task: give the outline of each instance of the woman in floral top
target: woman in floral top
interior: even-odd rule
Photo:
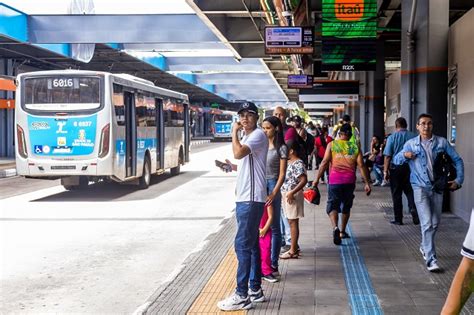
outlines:
[[[288,165],[286,173],[286,177],[281,189],[282,193],[282,203],[285,215],[288,219],[290,225],[291,237],[291,245],[289,250],[280,256],[281,259],[285,259],[298,258],[299,246],[298,247],[299,229],[299,218],[304,217],[304,208],[303,189],[307,182],[307,178],[305,165],[299,154],[298,142],[290,141],[287,144],[289,151],[289,156]]]

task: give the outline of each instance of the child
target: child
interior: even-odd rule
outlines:
[[[299,248],[298,244],[299,232],[299,218],[304,217],[304,206],[303,189],[307,182],[307,178],[305,165],[300,156],[299,144],[295,141],[289,141],[287,144],[289,151],[289,157],[285,180],[282,186],[282,203],[285,215],[288,219],[290,225],[291,237],[291,245],[289,250],[281,255],[280,256],[281,259],[287,259],[298,258]]]
[[[271,263],[271,252],[272,232],[271,228],[273,220],[273,207],[271,203],[265,206],[262,218],[260,222],[259,229],[259,241],[261,256],[261,261],[262,279],[269,282],[273,283],[279,280],[273,276],[273,269]]]

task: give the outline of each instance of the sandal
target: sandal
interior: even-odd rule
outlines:
[[[349,237],[351,236],[344,231],[341,231],[340,234],[341,239],[351,238]]]
[[[279,258],[282,259],[296,259],[298,258],[298,254],[296,253],[292,253],[289,251],[286,252],[282,254],[281,254]]]

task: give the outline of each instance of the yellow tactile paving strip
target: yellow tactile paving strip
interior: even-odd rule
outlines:
[[[186,314],[246,314],[246,311],[224,312],[220,311],[217,307],[217,302],[232,294],[236,286],[236,280],[237,260],[233,247],[231,247],[222,261],[191,307]]]

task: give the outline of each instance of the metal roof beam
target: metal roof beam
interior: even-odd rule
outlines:
[[[49,44],[64,43],[183,43],[207,42],[216,43],[221,42],[208,27],[195,15],[185,14],[155,15],[98,15],[34,15],[28,16],[28,40],[32,43],[45,43]]]

